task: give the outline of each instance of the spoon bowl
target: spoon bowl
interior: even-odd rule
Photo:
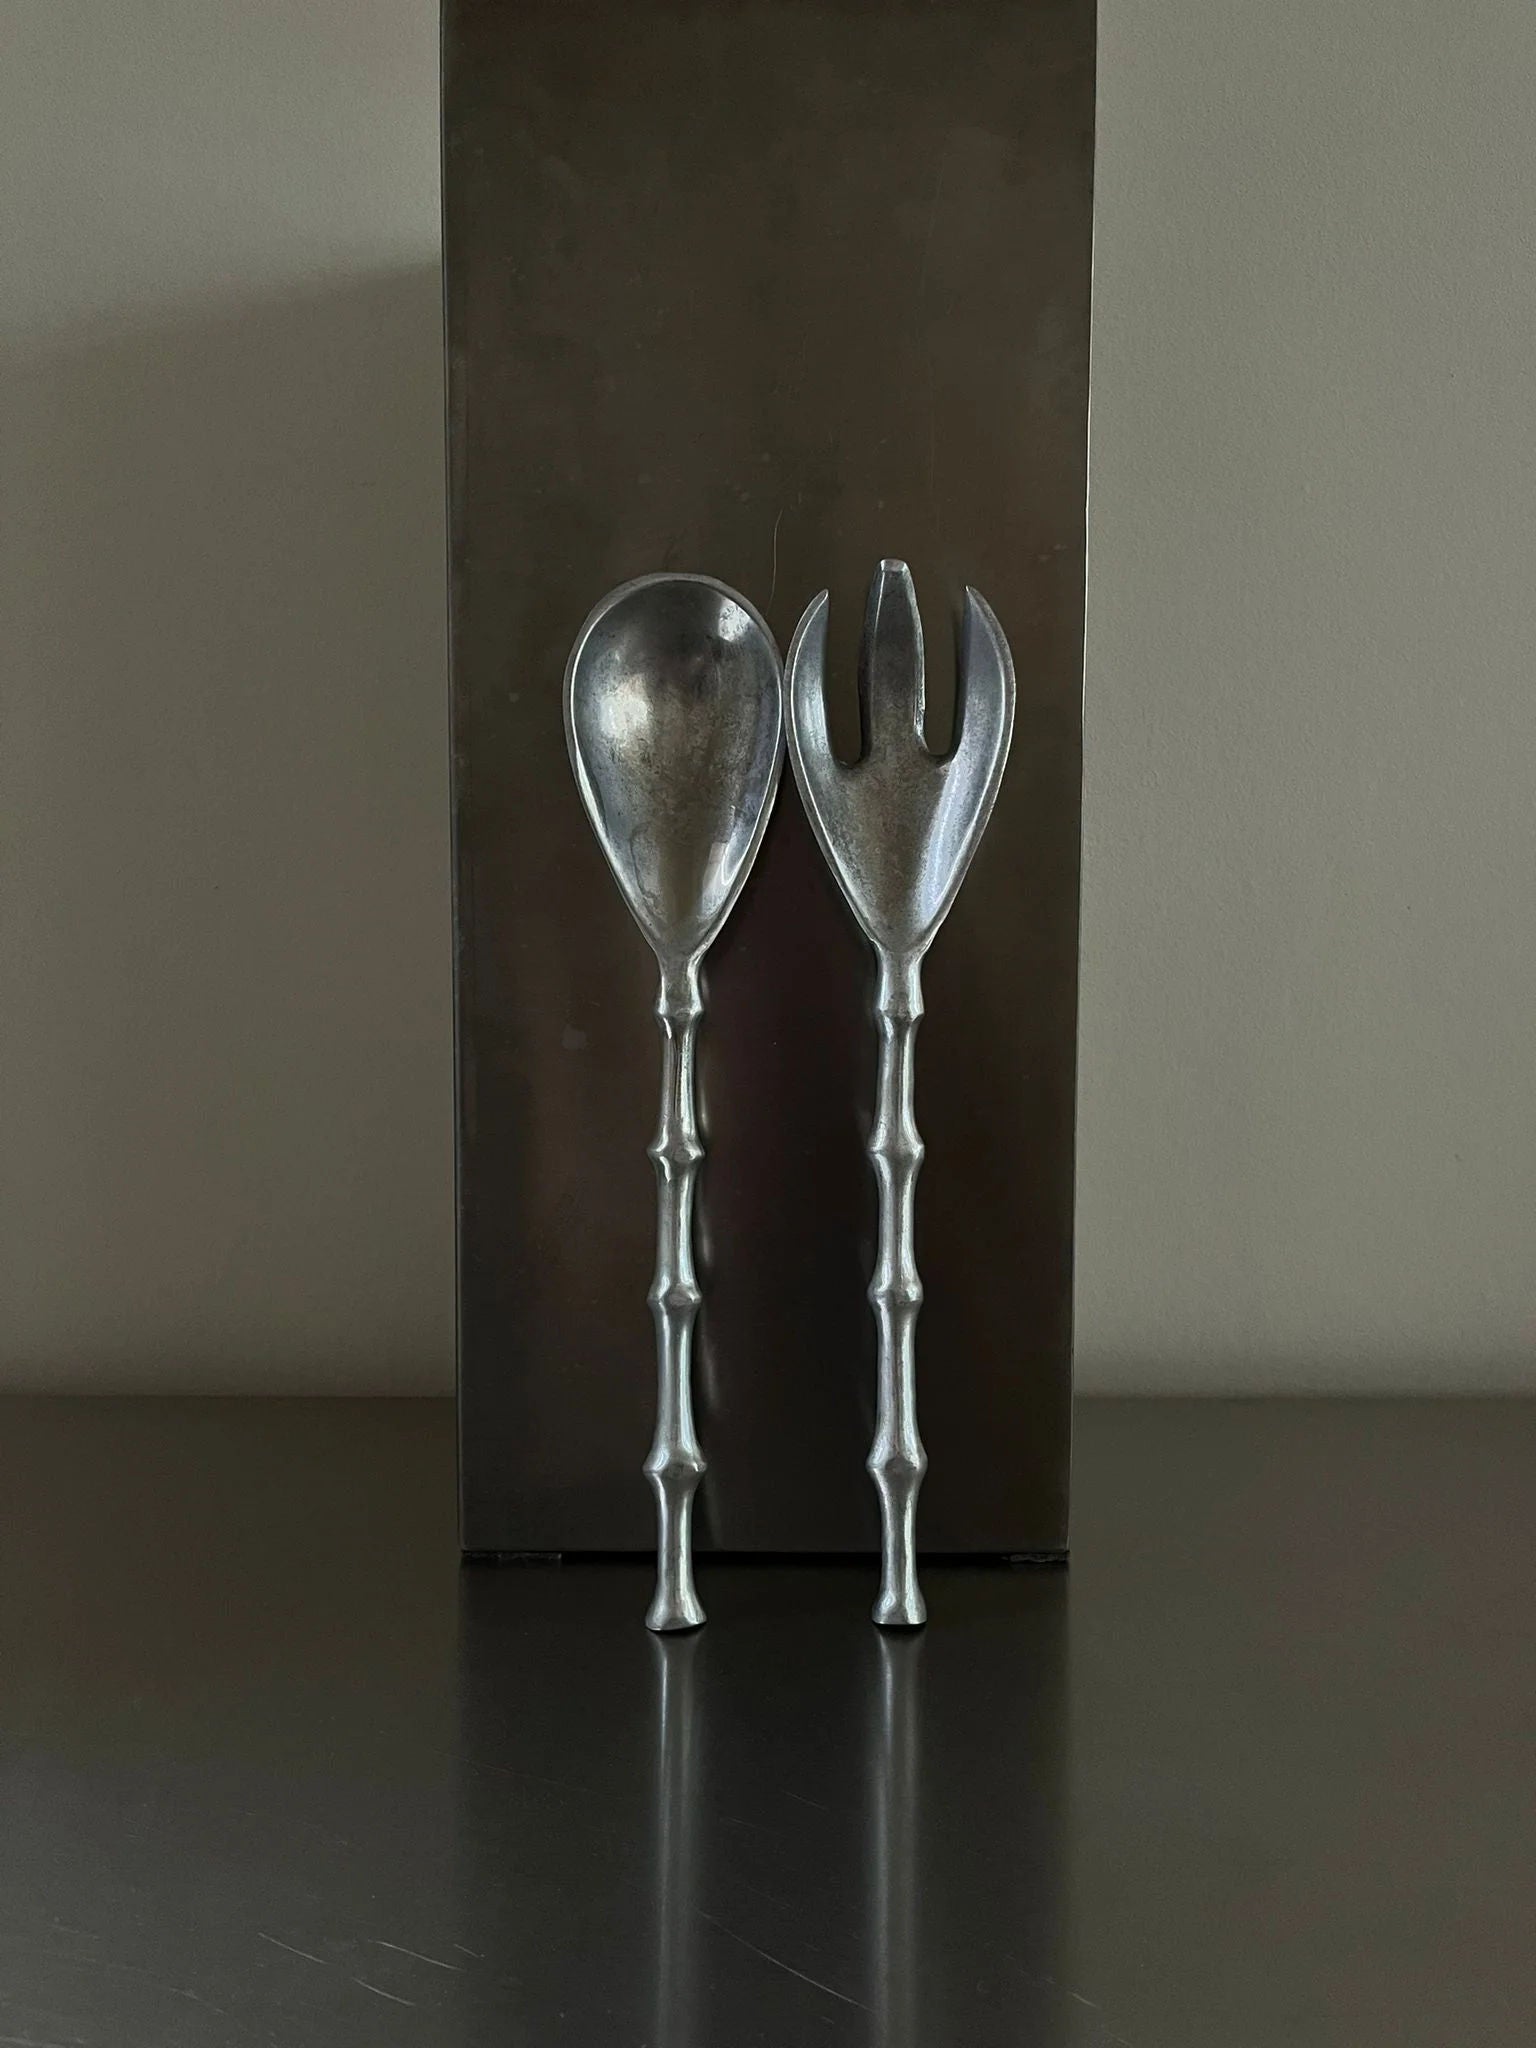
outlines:
[[[613,591],[588,618],[570,657],[566,681],[566,723],[572,765],[589,817],[628,906],[660,962],[677,965],[702,955],[724,924],[751,867],[772,807],[782,760],[782,705],[779,656],[760,614],[727,587],[706,576],[669,574],[641,578]]]

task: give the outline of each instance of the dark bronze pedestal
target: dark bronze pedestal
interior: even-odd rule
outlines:
[[[1090,0],[699,5],[580,0],[447,0],[444,28],[457,853],[462,1534],[472,1552],[645,1549],[653,1539],[651,1496],[640,1475],[653,1415],[651,1137],[657,1072],[652,959],[612,887],[570,781],[561,716],[562,665],[587,610],[615,582],[669,566],[719,575],[763,609],[783,645],[808,598],[829,585],[841,735],[854,745],[853,660],[868,574],[887,555],[911,562],[928,629],[930,742],[947,743],[954,608],[967,582],[986,592],[1014,646],[1020,695],[1012,757],[988,837],[927,966],[917,1115],[928,1149],[918,1195],[920,1417],[930,1459],[918,1534],[928,1552],[1059,1553],[1066,1541],[1093,26]],[[709,1464],[695,1531],[700,1550],[846,1552],[875,1547],[876,1500],[863,1469],[872,1427],[874,1332],[866,1297],[875,1200],[863,1147],[875,1080],[869,956],[819,859],[788,776],[756,873],[711,960],[699,1069],[709,1145],[701,1192],[700,1430]]]

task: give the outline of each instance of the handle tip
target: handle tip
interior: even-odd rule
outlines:
[[[699,1628],[706,1618],[702,1605],[691,1588],[675,1594],[665,1593],[659,1587],[646,1616],[646,1627],[657,1634],[686,1632]]]
[[[924,1626],[927,1618],[925,1602],[920,1590],[914,1585],[908,1592],[883,1591],[874,1606],[872,1616],[876,1625],[884,1629],[915,1629]]]

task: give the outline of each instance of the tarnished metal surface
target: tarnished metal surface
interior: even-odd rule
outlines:
[[[692,1502],[706,1467],[693,1424],[692,1339],[701,1298],[693,1260],[693,1199],[703,1149],[695,1100],[694,1045],[703,1005],[699,967],[726,921],[757,855],[777,791],[783,756],[782,668],[771,633],[748,601],[709,577],[685,574],[640,578],[611,593],[591,613],[570,655],[565,684],[566,728],[572,768],[589,818],[621,892],[656,958],[661,979],[655,1008],[664,1041],[660,1123],[649,1150],[657,1175],[657,1256],[649,1300],[656,1323],[658,1394],[655,1435],[644,1469],[656,1496],[658,1520],[657,1583],[646,1625],[661,1632],[697,1627],[705,1617],[694,1587],[691,1547]]]
[[[879,961],[875,1011],[880,1046],[876,1109],[868,1146],[880,1195],[879,1245],[868,1295],[878,1327],[876,1430],[868,1464],[882,1507],[882,1578],[873,1618],[883,1626],[919,1626],[926,1617],[916,1571],[916,1502],[927,1464],[916,1418],[915,1327],[924,1296],[915,1255],[915,1184],[924,1153],[913,1110],[915,1037],[923,1011],[921,964],[958,891],[993,811],[1008,755],[1015,715],[1015,675],[1008,645],[985,599],[967,589],[960,641],[954,742],[942,757],[926,746],[924,640],[912,578],[905,562],[882,561],[870,585],[859,664],[860,753],[846,765],[833,752],[826,710],[827,591],[813,601],[797,629],[787,660],[788,740],[796,781],[819,846]]]

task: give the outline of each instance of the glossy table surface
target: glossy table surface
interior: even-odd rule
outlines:
[[[1536,2041],[1536,1403],[1088,1403],[1079,1408],[1071,1569],[930,1568],[927,1633],[888,1641],[869,1626],[866,1567],[704,1566],[705,1631],[660,1643],[640,1627],[649,1573],[633,1564],[460,1570],[454,1539],[451,1410],[438,1402],[0,1402],[0,2043],[37,2048],[331,2048],[516,2043],[699,2048],[885,2043],[1070,2048],[1465,2048]]]

